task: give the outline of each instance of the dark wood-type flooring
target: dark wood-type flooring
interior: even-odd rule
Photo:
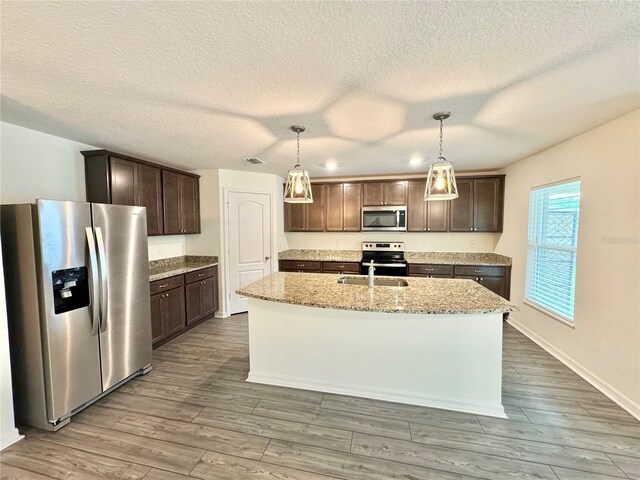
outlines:
[[[0,453],[1,479],[97,479],[108,478],[157,480],[204,479],[305,480],[334,478],[360,480],[403,479],[548,479],[553,480],[640,479],[640,423],[565,366],[505,323],[503,397],[509,420],[337,395],[245,383],[249,364],[246,314],[224,319],[212,319],[154,351],[154,370],[128,383],[76,416],[57,434],[22,428],[26,438]]]

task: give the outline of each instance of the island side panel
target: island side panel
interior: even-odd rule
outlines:
[[[378,399],[506,418],[501,400],[502,356],[502,314],[454,314],[446,315],[400,314],[315,308],[249,298],[249,329],[250,371],[247,381]]]

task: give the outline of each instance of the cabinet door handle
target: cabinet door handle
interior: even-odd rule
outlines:
[[[265,259],[265,261],[268,261],[272,258],[270,256],[266,256]]]
[[[170,284],[166,284],[162,285],[159,285],[158,288],[164,288],[168,286]]]
[[[204,273],[202,273],[198,275],[198,277],[202,277],[206,274]]]

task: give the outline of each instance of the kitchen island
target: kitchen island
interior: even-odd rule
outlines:
[[[501,401],[502,350],[502,315],[517,308],[504,299],[471,280],[423,278],[404,278],[408,285],[404,287],[355,285],[338,283],[339,275],[279,272],[237,290],[239,294],[249,297],[249,330],[250,370],[247,381],[350,395],[467,412],[506,418]]]

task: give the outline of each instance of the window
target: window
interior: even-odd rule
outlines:
[[[573,180],[557,184],[535,188],[530,191],[529,206],[528,244],[525,301],[561,320],[573,324],[574,311],[576,258],[578,233],[580,198],[580,180]]]

